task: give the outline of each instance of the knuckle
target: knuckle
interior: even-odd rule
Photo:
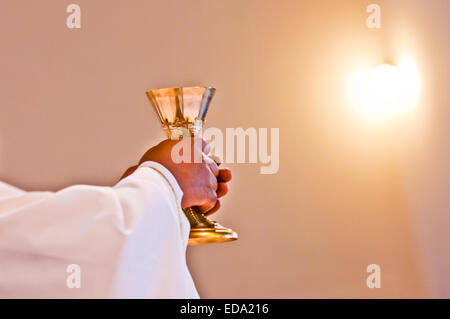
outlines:
[[[211,162],[210,163],[211,170],[216,173],[220,172],[219,171],[219,168],[217,164],[212,160],[210,159]]]
[[[218,198],[217,197],[217,193],[215,191],[212,191],[208,192],[208,198],[209,202],[214,204],[216,203]]]
[[[216,178],[213,176],[210,180],[210,187],[214,192],[217,191],[218,187],[218,183]]]

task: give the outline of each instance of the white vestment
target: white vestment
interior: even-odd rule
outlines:
[[[145,162],[132,174],[113,187],[75,185],[56,192],[25,192],[0,181],[0,298],[199,298],[186,263],[185,255],[190,228],[189,223],[180,206],[183,193],[172,174],[161,165],[153,162]]]

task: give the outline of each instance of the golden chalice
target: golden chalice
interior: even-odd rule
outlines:
[[[146,93],[169,139],[177,139],[181,138],[187,134],[191,137],[197,137],[202,129],[211,100],[216,90],[211,87],[182,87],[178,88],[170,88],[151,90]],[[231,229],[222,226],[218,223],[209,219],[196,207],[190,207],[183,210],[190,223],[191,227],[188,245],[193,245],[231,241],[238,238],[237,233]]]

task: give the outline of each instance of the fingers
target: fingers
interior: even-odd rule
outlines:
[[[202,139],[201,142],[202,140],[202,149],[203,153],[207,154],[211,151],[211,147],[209,143]]]
[[[224,169],[219,169],[219,172],[217,177],[219,182],[228,182],[232,179],[232,175],[231,170],[227,168],[222,168]]]
[[[220,200],[217,200],[217,201],[213,208],[203,214],[205,214],[205,216],[208,216],[214,213],[220,209],[221,205],[221,204]]]
[[[228,187],[227,183],[232,179],[231,172],[228,168],[218,169],[221,162],[220,157],[213,155],[207,156],[211,151],[211,146],[204,140],[197,138],[193,138],[187,141],[185,137],[182,147],[177,144],[181,142],[180,140],[167,140],[145,153],[149,156],[142,156],[146,160],[153,160],[167,165],[179,182],[184,194],[182,201],[182,208],[197,206],[199,210],[207,215],[214,213],[220,208],[221,204],[218,198],[221,198],[228,193]],[[177,147],[176,151],[180,152],[180,156],[185,156],[184,151],[187,152],[186,147],[190,148],[190,155],[187,160],[183,160],[181,165],[176,165],[168,160],[169,156],[172,160],[173,147]],[[126,174],[131,174],[135,169],[134,167],[127,170]]]
[[[222,164],[222,160],[219,156],[215,155],[208,155],[208,157],[212,159],[217,165],[218,166],[220,166]]]
[[[203,213],[207,213],[207,212],[212,210],[216,205],[217,201],[217,193],[214,191],[210,191],[208,197],[207,201],[203,204],[199,206],[200,211]]]
[[[199,206],[200,211],[206,215],[207,216],[208,216],[216,212],[220,209],[221,205],[220,200],[217,199],[224,196],[228,193],[228,185],[225,183],[219,183],[217,189],[216,196],[212,196],[210,200],[211,201],[209,201],[203,205]]]
[[[228,185],[225,183],[219,183],[218,186],[216,193],[217,193],[217,197],[220,198],[224,196],[228,193]]]
[[[219,175],[219,169],[217,165],[212,159],[205,155],[204,157],[204,161],[208,166],[210,170],[217,179]]]
[[[213,190],[215,186],[215,197],[211,196],[209,202],[199,207],[202,212],[207,216],[212,214],[219,210],[221,206],[221,202],[217,199],[225,196],[228,192],[228,186],[227,182],[231,180],[231,171],[228,169],[218,169],[217,167],[218,172],[217,176],[217,184],[213,186]]]
[[[219,183],[218,182],[217,178],[215,176],[211,176],[210,185],[213,191],[216,192],[217,192]]]

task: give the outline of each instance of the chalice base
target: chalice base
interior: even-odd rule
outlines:
[[[214,222],[214,227],[202,228],[191,228],[189,236],[188,245],[195,245],[215,243],[220,243],[224,242],[237,240],[238,236],[236,232],[231,229],[222,226],[216,222]]]
[[[221,225],[215,221],[211,220],[207,217],[196,207],[190,207],[183,210],[190,224],[191,228],[189,236],[188,245],[195,245],[215,243],[219,243],[236,240],[238,237],[237,233],[232,230]]]

